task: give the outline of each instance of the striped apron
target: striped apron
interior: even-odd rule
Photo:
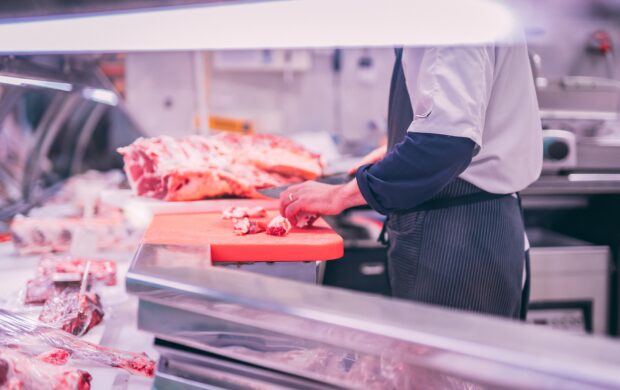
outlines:
[[[524,225],[519,199],[513,196],[488,193],[457,177],[432,199],[413,209],[403,213],[389,215],[385,227],[388,238],[388,272],[393,296],[446,307],[514,318],[525,318],[529,289],[529,276],[523,281],[524,267],[529,267],[529,257],[524,251]],[[388,145],[390,149],[404,138],[406,131],[413,119],[413,113],[401,63],[402,50],[398,49],[396,56],[390,91],[388,122]]]

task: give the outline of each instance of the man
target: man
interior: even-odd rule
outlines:
[[[357,170],[356,179],[345,185],[333,186],[310,182],[291,187],[281,195],[281,213],[294,222],[298,213],[337,214],[350,207],[366,204],[389,217],[386,226],[389,240],[388,269],[393,296],[437,305],[514,318],[523,317],[528,297],[522,296],[526,263],[524,226],[517,193],[539,178],[542,162],[542,134],[537,102],[525,44],[509,46],[415,48],[397,51],[390,92],[387,155],[372,164],[363,165]]]

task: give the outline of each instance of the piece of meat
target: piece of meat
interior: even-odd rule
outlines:
[[[291,224],[288,219],[278,215],[271,220],[267,226],[266,233],[270,235],[277,236],[286,236],[292,228]]]
[[[222,211],[222,218],[226,220],[233,219],[252,218],[261,218],[266,216],[266,210],[262,207],[258,206],[254,207],[236,206],[232,206],[227,208]]]
[[[81,218],[30,217],[19,215],[12,220],[10,227],[12,238],[15,248],[20,255],[42,254],[68,251],[71,247],[74,230],[79,228],[97,237],[97,248],[102,250],[126,246],[130,231],[121,214],[110,217],[98,217],[85,219]]]
[[[146,354],[127,351],[101,346],[85,341],[67,332],[57,329],[4,309],[0,309],[0,349],[10,349],[33,358],[55,348],[67,351],[71,356],[71,361],[77,363],[94,364],[122,368],[133,374],[142,375],[152,377],[155,369],[155,361],[149,359]]]
[[[258,197],[257,189],[283,185],[309,179],[314,179],[322,174],[323,165],[319,156],[309,152],[290,141],[277,136],[220,134],[213,136],[199,136],[195,135],[176,139],[166,136],[151,138],[140,138],[130,145],[117,150],[123,155],[124,167],[131,187],[135,194],[169,201],[183,201],[230,196],[241,197]]]
[[[50,277],[46,276],[39,276],[33,279],[32,279],[27,282],[25,294],[24,299],[24,304],[38,305],[42,305],[49,299],[56,294],[56,290],[53,282]]]
[[[267,230],[267,225],[263,222],[254,220],[250,220],[250,219],[246,217],[239,220],[236,220],[233,226],[233,232],[238,235],[242,235],[255,234],[263,232]]]
[[[149,377],[153,377],[155,370],[155,362],[148,357],[145,353],[141,353],[143,354],[138,354],[130,358],[119,359],[116,363],[113,364],[114,367],[122,368],[132,373],[141,375]]]
[[[100,299],[97,294],[87,292],[80,296],[78,289],[67,288],[46,302],[39,316],[40,321],[55,328],[60,329],[77,336],[81,336],[87,333],[91,329],[102,321],[104,314]]]
[[[78,369],[66,367],[61,367],[32,358],[15,351],[0,350],[0,389],[15,390],[36,390],[40,389],[61,390],[89,390],[92,378],[90,374],[84,371]]]
[[[57,365],[65,365],[68,360],[70,356],[69,352],[62,349],[56,348],[41,354],[37,356],[37,360],[38,359],[47,363]]]
[[[93,285],[99,285],[114,286],[117,282],[117,266],[115,261],[110,260],[94,259],[76,258],[68,256],[58,256],[46,255],[41,258],[38,265],[35,278],[31,279],[27,283],[24,299],[24,303],[29,304],[40,305],[59,293],[71,284],[54,281],[65,280],[61,277],[64,275],[72,276],[77,282],[81,281],[86,265],[90,260],[91,265],[89,276],[89,282]]]

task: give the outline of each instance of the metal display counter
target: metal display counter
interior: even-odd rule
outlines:
[[[210,266],[205,261],[204,248],[158,246],[153,248],[151,255],[134,258],[127,276],[127,291],[139,297],[138,327],[154,334],[161,355],[155,384],[157,388],[340,388],[364,389],[447,388],[531,388],[548,389],[620,388],[620,343],[607,339],[576,336],[516,322],[435,308],[429,306]]]

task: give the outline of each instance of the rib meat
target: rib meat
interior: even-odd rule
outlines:
[[[242,197],[258,197],[257,189],[283,185],[309,179],[313,179],[321,175],[323,167],[320,157],[283,138],[271,135],[250,135],[220,134],[213,136],[190,136],[176,139],[166,136],[146,139],[140,138],[130,145],[119,149],[124,159],[126,172],[131,186],[135,194],[169,201],[182,201],[229,196]]]

